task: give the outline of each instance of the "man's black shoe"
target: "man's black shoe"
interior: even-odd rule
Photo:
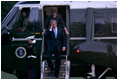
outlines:
[[[57,78],[60,78],[60,76],[58,75],[53,75]]]
[[[47,76],[50,77],[55,76],[53,75],[54,71],[55,70],[51,70],[48,74]]]

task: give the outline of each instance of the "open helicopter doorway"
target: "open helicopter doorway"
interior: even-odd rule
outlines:
[[[50,5],[52,6],[44,6],[43,9],[43,20],[44,24],[43,22],[43,26],[42,30],[44,28],[46,20],[47,20],[48,16],[52,15],[51,14],[51,9],[52,7],[56,8],[57,14],[60,14],[62,18],[66,28],[67,28],[68,32],[69,30],[69,6],[67,5],[52,5],[54,6]],[[46,37],[44,37],[44,47],[45,45],[44,50],[45,55],[47,51],[47,47],[48,39],[47,41]],[[68,52],[69,55],[69,51],[67,51],[67,49],[68,48],[69,50],[69,41],[66,41],[67,46],[66,51],[61,54],[63,55],[67,55],[67,53]],[[67,40],[69,40],[69,38],[65,33],[66,39]],[[48,28],[49,28],[49,27],[48,26]]]
[[[50,5],[52,6],[44,6],[42,11],[43,15],[42,21],[43,21],[42,25],[42,29],[44,29],[44,25],[49,15],[51,15],[51,8],[54,7],[56,8],[57,12],[57,14],[60,14],[62,18],[64,23],[65,23],[65,26],[69,32],[69,6],[65,5],[54,5],[56,6],[52,5],[54,6]],[[66,35],[65,33],[66,39],[66,51],[62,52],[61,57],[60,71],[63,72],[59,74],[62,75],[61,78],[62,79],[69,79],[70,75],[69,77],[70,71],[70,61],[68,59],[69,52],[70,48],[69,50],[70,45],[69,47],[70,41],[69,43],[70,39],[69,35]],[[55,77],[53,76],[48,75],[48,72],[51,72],[48,70],[50,70],[48,66],[48,64],[46,59],[47,58],[43,59],[44,57],[42,56],[45,56],[46,58],[48,44],[49,42],[48,43],[48,38],[44,35],[42,40],[42,44],[41,57],[41,67],[42,65],[41,69],[42,73],[41,71],[41,77],[39,78],[44,79],[55,79]],[[52,64],[53,62],[55,67],[55,56],[54,58],[52,54]],[[49,30],[49,27],[48,28]]]

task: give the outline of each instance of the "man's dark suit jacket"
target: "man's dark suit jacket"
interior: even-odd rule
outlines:
[[[66,40],[64,32],[64,29],[63,29],[59,27],[57,27],[57,39],[55,39],[55,35],[53,30],[53,28],[51,32],[49,29],[48,29],[46,33],[46,38],[47,36],[49,40],[48,43],[48,49],[46,50],[50,51],[53,51],[55,48],[55,43],[57,46],[57,48],[59,52],[62,52],[62,47],[66,47]]]

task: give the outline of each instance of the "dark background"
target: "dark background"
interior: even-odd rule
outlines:
[[[12,8],[18,1],[1,1],[1,21],[2,21]]]

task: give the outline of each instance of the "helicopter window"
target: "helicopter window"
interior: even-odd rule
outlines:
[[[70,12],[72,15],[70,15],[70,34],[71,32],[70,36],[73,37],[86,37],[86,20],[85,22],[86,18],[85,15],[86,17],[86,10],[75,10],[77,9],[74,10]]]
[[[94,30],[94,34],[97,35],[103,35],[104,33],[104,26],[105,22],[104,24],[104,19],[95,19],[95,25],[93,26],[95,26]]]
[[[111,21],[112,32],[116,33],[117,31],[117,18],[112,18]]]
[[[32,30],[39,30],[39,13],[38,8],[34,7],[36,8],[32,8],[30,11],[29,17],[30,27],[27,29]]]
[[[3,27],[1,29],[2,32],[1,33],[2,35],[5,33],[5,34],[8,33],[9,31],[13,30],[14,27],[14,25],[17,19],[17,16],[18,16],[17,14],[18,14],[19,11],[18,11],[18,7],[17,7],[17,11],[15,11],[13,10],[10,12],[10,15],[8,15],[8,16],[4,22],[1,26]],[[11,14],[12,14],[12,15]],[[14,15],[13,15],[14,14]],[[11,16],[10,16],[11,15]]]
[[[85,37],[86,35],[86,28],[84,23],[82,22],[75,22],[72,24],[71,31],[71,36],[76,37]]]
[[[7,27],[14,18],[19,8],[18,7],[14,7],[12,11],[11,9],[11,11],[8,15],[6,18],[5,16],[5,18],[2,22],[1,29],[4,29],[2,28]]]
[[[27,31],[38,30],[38,24],[39,26],[38,19],[38,8],[30,8],[32,9],[28,8],[23,8],[21,12],[21,15],[18,22],[17,26],[18,26],[16,30],[19,31]]]
[[[14,30],[19,31],[26,31],[28,26],[29,26],[29,22],[28,18],[29,14],[29,9],[31,8],[22,8],[22,9],[19,19],[17,23],[17,29]]]
[[[14,8],[10,13],[8,16],[9,17],[6,17],[2,25],[1,33],[2,37],[1,35],[2,40],[1,38],[1,44],[4,45],[10,45],[12,39],[12,35],[10,33],[11,29],[12,30],[17,18],[17,14],[19,11],[18,12],[18,7],[16,8]]]

